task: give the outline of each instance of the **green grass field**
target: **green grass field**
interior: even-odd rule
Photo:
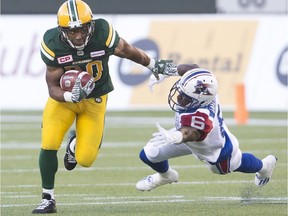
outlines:
[[[63,163],[64,150],[66,145],[65,140],[58,154],[59,166],[57,175],[55,192],[56,196],[58,215],[69,216],[90,216],[94,215],[105,216],[189,216],[194,215],[229,216],[233,215],[238,216],[247,215],[276,216],[287,215],[287,113],[251,113],[251,122],[247,125],[238,126],[234,124],[231,113],[223,113],[231,130],[238,138],[242,152],[250,152],[261,158],[273,153],[279,160],[270,183],[264,187],[256,187],[253,182],[254,178],[253,174],[232,173],[226,176],[222,176],[211,173],[204,165],[192,156],[187,156],[170,160],[170,165],[179,172],[180,178],[178,183],[163,186],[150,192],[140,192],[135,189],[136,182],[147,175],[154,172],[141,162],[138,156],[140,150],[150,138],[152,133],[156,130],[155,122],[159,122],[166,128],[173,127],[173,112],[150,112],[107,112],[105,136],[99,156],[91,168],[87,169],[79,167],[70,172],[65,170]],[[40,137],[41,112],[1,112],[1,216],[29,216],[41,199],[41,184],[38,166],[38,156],[40,145]]]

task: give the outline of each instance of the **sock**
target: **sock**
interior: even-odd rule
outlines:
[[[75,148],[76,142],[76,138],[74,138],[70,143],[69,147],[71,152],[74,154],[75,154]]]
[[[51,197],[51,199],[55,199],[54,194],[54,189],[44,189],[43,187],[42,192],[50,195]]]
[[[55,150],[47,150],[41,149],[39,159],[39,164],[42,181],[42,188],[49,189],[53,189],[54,187],[55,177],[56,171],[57,173],[58,166],[57,151]]]
[[[244,153],[242,154],[241,165],[234,171],[238,172],[247,173],[254,173],[259,172],[262,168],[263,164],[261,160],[257,158],[252,154],[248,153]]]
[[[147,157],[144,150],[142,148],[142,150],[139,155],[140,159],[146,164],[152,168],[154,170],[160,173],[164,173],[168,171],[169,167],[168,160],[165,160],[161,162],[156,163],[152,163]]]

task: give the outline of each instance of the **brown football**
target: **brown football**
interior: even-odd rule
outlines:
[[[80,77],[81,82],[81,86],[84,87],[91,78],[91,76],[88,72],[84,71],[70,70],[68,70],[61,76],[60,81],[60,86],[63,90],[71,92],[75,83],[77,78]]]

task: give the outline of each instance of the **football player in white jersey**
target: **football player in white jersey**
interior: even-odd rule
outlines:
[[[159,186],[178,181],[178,172],[169,166],[168,159],[188,155],[193,155],[201,161],[205,163],[213,173],[225,175],[232,172],[255,173],[255,177],[254,181],[257,186],[263,186],[267,184],[276,165],[277,159],[274,155],[269,155],[261,160],[250,153],[242,153],[239,147],[238,140],[228,129],[222,116],[221,106],[217,101],[217,90],[218,86],[216,78],[211,71],[201,68],[194,64],[184,64],[173,67],[174,69],[161,76],[159,81],[151,76],[149,84],[151,88],[165,79],[170,76],[178,75],[182,76],[172,87],[168,97],[168,101],[171,109],[175,111],[175,127],[167,131],[158,124],[157,125],[158,130],[140,152],[140,159],[157,172],[142,179],[136,184],[136,188],[141,191],[149,191],[154,189]]]

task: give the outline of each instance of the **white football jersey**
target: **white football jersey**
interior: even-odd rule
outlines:
[[[226,139],[225,138],[224,132],[227,128],[223,120],[222,112],[218,103],[214,100],[210,105],[204,108],[199,108],[188,113],[187,112],[183,113],[176,113],[175,120],[175,126],[177,130],[183,126],[193,127],[204,132],[199,141],[189,142],[185,143],[191,150],[198,159],[207,161],[212,162],[216,162],[220,154],[222,148],[224,147]]]

